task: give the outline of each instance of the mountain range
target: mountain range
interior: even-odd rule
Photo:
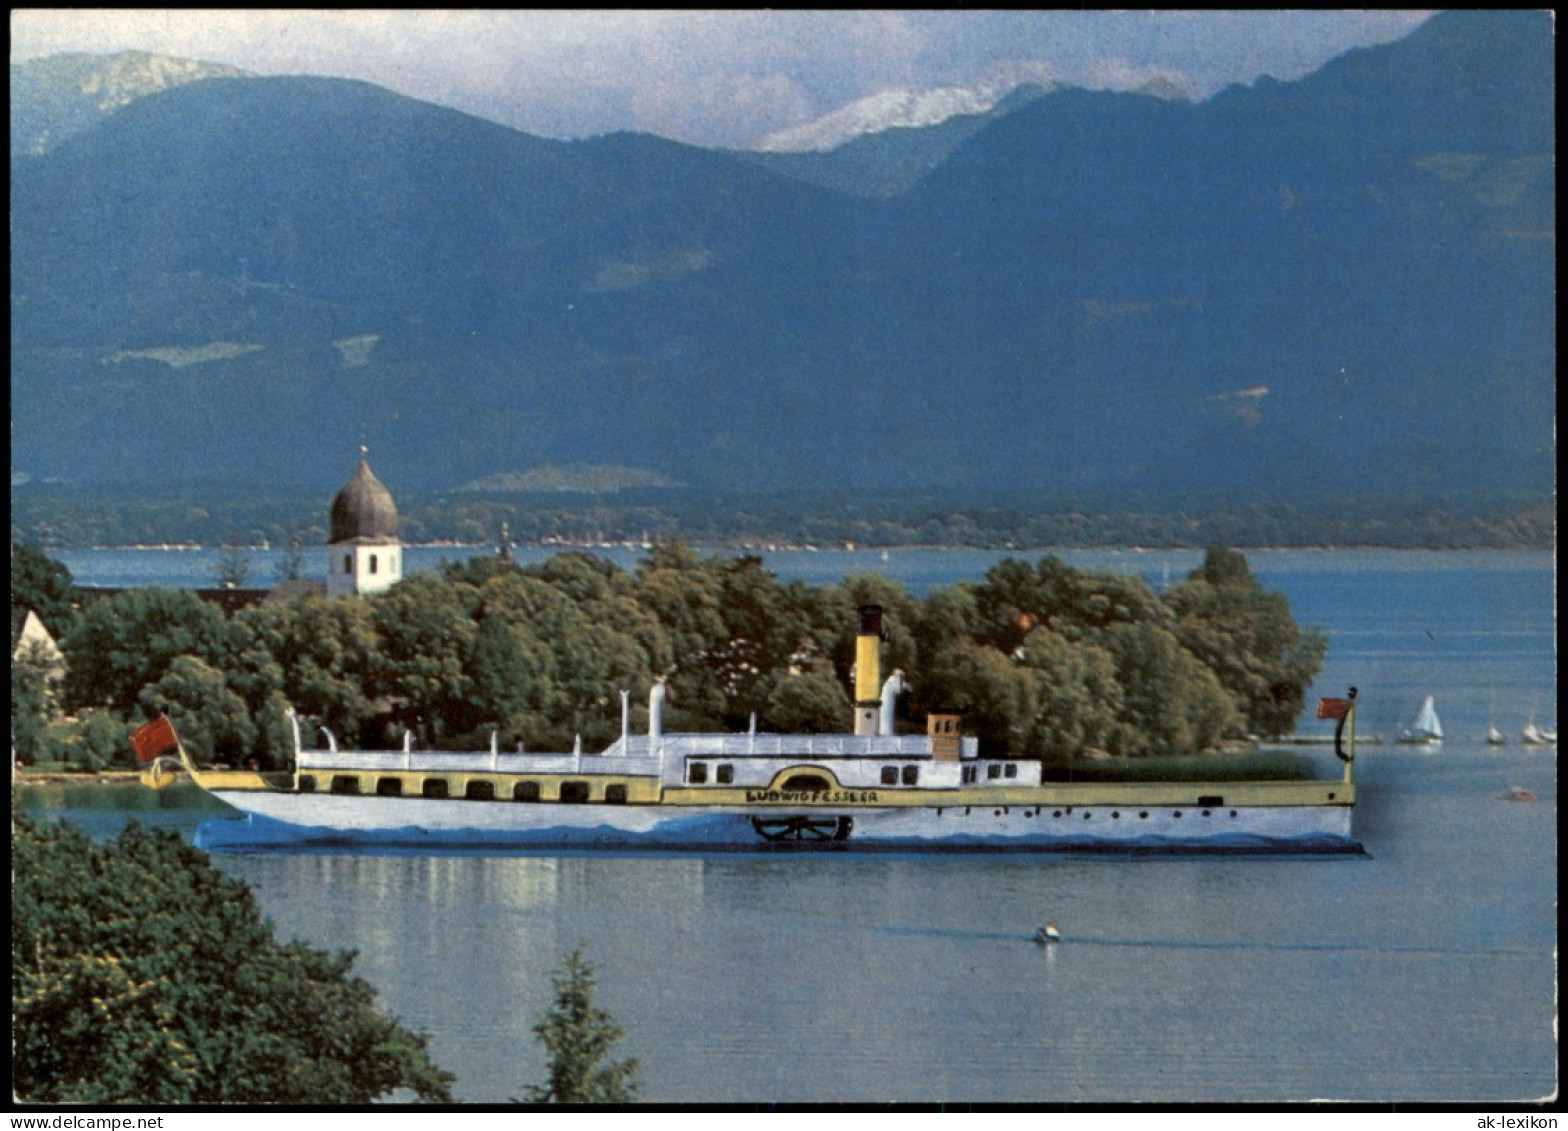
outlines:
[[[690,487],[1094,491],[1099,498],[1549,495],[1554,478],[1555,272],[1553,26],[1546,12],[1439,13],[1402,42],[1347,53],[1302,80],[1232,87],[1203,102],[1066,88],[1029,90],[978,113],[856,137],[828,152],[730,153],[631,134],[551,141],[345,79],[219,75],[168,85],[51,132],[42,94],[22,107],[12,67],[12,479],[171,490],[199,483],[329,488],[343,481],[362,442],[393,489],[519,482],[534,467],[603,465]]]

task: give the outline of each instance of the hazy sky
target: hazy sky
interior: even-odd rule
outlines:
[[[1349,48],[1401,38],[1426,18],[1426,12],[755,11],[692,12],[564,11],[181,11],[15,10],[11,14],[11,62],[62,52],[144,51],[225,63],[263,74],[321,74],[364,79],[405,94],[458,108],[545,136],[576,137],[629,128],[704,145],[746,146],[866,96],[888,90],[986,86],[1028,79],[1121,89],[1163,76],[1201,98],[1232,82],[1299,77]]]

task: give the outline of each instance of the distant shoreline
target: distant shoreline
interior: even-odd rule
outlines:
[[[556,540],[516,542],[513,549],[571,552],[609,549],[650,551],[663,542],[681,542],[696,551],[732,551],[754,553],[831,553],[967,551],[1008,553],[1029,556],[1067,551],[1087,551],[1135,554],[1201,553],[1207,545],[1194,543],[1151,545],[1108,543],[1045,544],[1020,546],[941,543],[867,543],[711,542],[673,538],[644,543],[615,541],[587,542]],[[1535,553],[1552,552],[1556,546],[1497,545],[1418,546],[1364,542],[1336,544],[1226,544],[1243,553],[1334,553],[1384,551],[1407,553],[1449,553],[1462,552]],[[219,552],[233,549],[249,553],[282,552],[282,548],[271,545],[236,545],[193,543],[45,544],[40,547],[47,553],[120,552]],[[401,542],[406,549],[494,550],[493,543],[437,540]],[[328,543],[302,543],[300,551],[326,550]]]

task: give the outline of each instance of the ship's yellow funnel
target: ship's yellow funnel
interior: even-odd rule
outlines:
[[[855,692],[856,705],[855,734],[875,734],[880,704],[880,648],[882,628],[882,608],[878,605],[864,605],[859,608],[859,632],[857,638]]]
[[[856,701],[862,703],[879,701],[881,680],[880,669],[880,647],[882,627],[882,607],[877,605],[864,605],[859,610],[860,625],[857,640],[856,663]]]

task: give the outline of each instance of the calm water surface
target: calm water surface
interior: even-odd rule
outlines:
[[[459,1073],[459,1099],[502,1102],[545,1074],[531,1026],[549,998],[548,971],[581,942],[600,973],[600,1000],[626,1029],[625,1053],[640,1058],[646,1100],[704,1102],[867,1101],[1037,1102],[1349,1100],[1482,1102],[1536,1098],[1555,1091],[1556,751],[1520,747],[1519,725],[1556,720],[1552,564],[1545,554],[1249,553],[1255,573],[1290,597],[1299,620],[1328,630],[1332,647],[1314,695],[1361,687],[1363,729],[1392,734],[1433,693],[1451,738],[1441,749],[1363,747],[1356,825],[1370,856],[1350,859],[1065,859],[1042,857],[737,856],[219,856],[222,868],[251,882],[282,935],[359,951],[356,967],[406,1023],[430,1031],[436,1061]],[[1199,555],[1062,555],[1075,564],[1178,579]],[[980,575],[972,560],[904,562],[932,585]],[[1065,944],[1043,951],[1026,940],[1047,917],[1063,929]],[[211,813],[154,812],[136,816],[188,830]],[[127,814],[75,810],[72,818],[105,831]],[[1490,718],[1515,741],[1498,751],[1479,744]],[[1514,785],[1537,795],[1532,803],[1499,800]]]

